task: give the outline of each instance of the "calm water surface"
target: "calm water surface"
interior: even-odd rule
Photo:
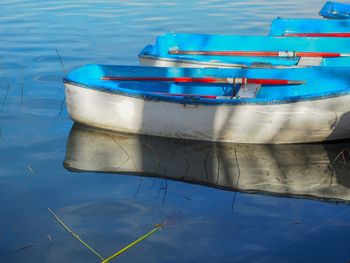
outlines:
[[[156,223],[166,222],[165,227],[119,257],[115,261],[128,262],[348,262],[350,258],[350,206],[342,201],[350,200],[349,144],[331,145],[260,147],[187,142],[136,136],[114,135],[77,126],[68,118],[65,106],[62,78],[67,71],[86,63],[127,64],[138,65],[137,54],[143,46],[154,41],[156,36],[167,31],[234,34],[267,34],[270,21],[276,17],[316,17],[323,0],[293,1],[261,0],[231,1],[212,0],[202,1],[179,1],[167,0],[135,1],[1,0],[0,5],[0,236],[0,262],[99,262],[98,258],[69,235],[49,214],[47,208],[51,208],[88,243],[106,257],[152,229]]]

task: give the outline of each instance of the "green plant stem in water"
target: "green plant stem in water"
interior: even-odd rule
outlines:
[[[155,228],[135,241],[131,243],[114,254],[106,259],[105,259],[100,263],[108,263],[112,260],[119,256],[119,255],[123,253],[127,250],[140,242],[150,236],[158,230],[162,228],[162,224],[157,224]]]
[[[96,251],[79,237],[79,235],[78,235],[71,230],[50,208],[48,208],[48,210],[53,217],[61,224],[64,229],[68,232],[81,243],[93,253],[100,259],[104,262],[104,258]]]

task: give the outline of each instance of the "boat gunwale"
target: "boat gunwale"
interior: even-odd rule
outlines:
[[[165,57],[153,55],[147,55],[141,51],[138,55],[139,60],[140,59],[147,60],[162,61],[168,63],[182,63],[191,65],[199,65],[203,67],[204,68],[215,68],[219,67],[228,68],[241,68],[246,69],[253,68],[251,69],[261,68],[265,68],[267,67],[251,64],[242,64],[226,62],[220,62],[220,60],[211,60],[213,61],[207,60],[208,61],[203,60],[201,61],[194,58],[181,58],[177,58]],[[298,64],[289,66],[287,65],[275,65],[271,64],[266,68],[279,69],[305,68],[309,67],[311,66],[299,65]]]
[[[271,21],[270,26],[270,30],[268,36],[276,37],[280,36],[281,37],[286,37],[285,33],[286,34],[293,33],[350,33],[350,20],[348,21],[345,19],[335,19],[313,18],[299,18],[281,17],[277,17]],[[311,24],[312,31],[304,24]],[[330,37],[328,36],[321,36],[324,37]],[[301,36],[304,37],[309,37],[307,36]],[[314,36],[311,37],[314,38]]]

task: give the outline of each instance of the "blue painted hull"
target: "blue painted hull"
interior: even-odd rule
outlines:
[[[332,20],[322,19],[289,19],[277,18],[272,21],[269,36],[283,36],[287,34],[304,33],[350,33],[350,20],[340,20],[336,19]]]
[[[329,52],[350,53],[350,38],[314,38],[300,37],[296,38],[286,37],[254,36],[220,35],[190,34],[182,34],[168,33],[158,37],[154,45],[147,45],[139,54],[140,59],[160,60],[169,62],[169,64],[177,62],[186,62],[190,64],[200,63],[214,66],[217,64],[227,66],[233,65],[250,66],[263,63],[268,65],[290,67],[297,66],[299,62],[299,57],[258,57],[236,56],[214,56],[170,54],[168,52],[173,50],[200,51],[287,51],[320,52]],[[336,58],[324,58],[319,65],[323,66],[345,66],[350,65],[350,61],[349,57],[340,57]]]
[[[335,19],[349,19],[350,17],[350,4],[348,3],[344,3],[328,1],[326,3],[320,11],[320,15],[326,18]]]
[[[197,104],[199,103],[210,104],[257,104],[285,103],[302,100],[319,99],[329,96],[340,96],[350,92],[350,67],[318,67],[287,69],[243,69],[209,68],[204,69],[147,67],[133,66],[86,65],[75,70],[68,74],[64,80],[65,83],[72,83],[90,89],[106,92],[151,99],[156,99],[181,103],[185,102]],[[121,77],[186,78],[202,78],[206,77],[221,78],[275,79],[279,79],[295,81],[302,81],[304,84],[296,85],[262,85],[258,92],[254,98],[229,98],[233,92],[233,85],[229,83],[177,83],[170,81],[141,81],[135,80],[129,81],[103,80],[102,77]],[[212,96],[219,96],[215,99],[200,98],[205,95]],[[237,85],[235,90],[237,94],[242,85]],[[184,96],[175,96],[175,94],[184,94]],[[195,94],[199,96],[190,95]]]

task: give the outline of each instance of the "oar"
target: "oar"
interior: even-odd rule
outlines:
[[[350,33],[287,33],[282,36],[291,37],[350,37]]]
[[[318,57],[329,58],[350,56],[350,54],[344,53],[322,52],[309,52],[287,51],[195,51],[175,50],[171,50],[167,53],[175,55],[192,55],[215,56],[243,56],[266,57]]]
[[[306,83],[303,81],[286,80],[280,79],[265,79],[243,78],[223,78],[205,77],[201,78],[183,77],[124,77],[106,76],[101,78],[102,80],[111,81],[109,80],[118,81],[147,81],[164,82],[187,83],[209,83],[226,84],[224,83],[233,84],[250,84],[271,85],[300,85]]]

